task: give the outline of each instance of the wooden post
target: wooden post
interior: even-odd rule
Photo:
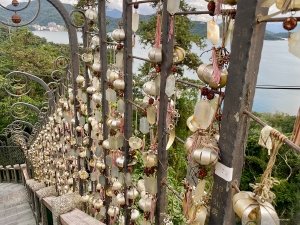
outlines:
[[[230,225],[235,224],[235,215],[232,204],[232,197],[236,192],[232,187],[231,183],[234,180],[240,181],[244,162],[244,153],[247,139],[249,124],[249,118],[242,113],[245,109],[251,111],[255,90],[265,31],[266,23],[257,24],[257,15],[267,15],[268,8],[262,8],[261,5],[264,0],[253,1],[245,0],[239,0],[237,6],[237,11],[232,45],[231,58],[228,73],[229,73],[226,90],[220,135],[220,140],[219,145],[221,152],[221,163],[227,167],[233,168],[233,173],[232,180],[228,182],[217,175],[214,176],[214,182],[211,205],[210,218],[209,225]]]

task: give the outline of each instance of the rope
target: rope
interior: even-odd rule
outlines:
[[[271,178],[272,169],[275,163],[277,154],[284,141],[284,140],[288,138],[275,129],[272,129],[270,133],[271,134],[276,138],[277,138],[277,140],[273,138],[272,141],[272,148],[269,161],[267,167],[264,172],[261,178],[261,183],[251,184],[249,185],[254,189],[254,193],[260,197],[262,202],[266,200],[272,202],[276,197],[276,195],[271,191],[269,190],[275,185],[279,185],[280,183],[279,181],[272,177]]]

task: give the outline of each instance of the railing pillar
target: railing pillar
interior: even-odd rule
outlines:
[[[221,125],[219,146],[221,153],[221,163],[227,167],[233,168],[232,180],[240,181],[241,176],[244,163],[244,154],[248,132],[249,124],[249,119],[243,114],[244,110],[251,110],[253,102],[257,77],[261,55],[266,24],[257,24],[257,19],[258,15],[266,15],[269,9],[260,7],[265,0],[252,1],[246,0],[239,0],[237,4],[237,11],[233,36],[231,56],[230,57],[231,61],[228,71],[229,74],[226,89],[226,96],[225,96],[223,113]],[[232,186],[231,181],[228,182],[215,174],[212,196],[209,225],[230,225],[235,224],[235,215],[232,205],[232,196],[236,193]]]

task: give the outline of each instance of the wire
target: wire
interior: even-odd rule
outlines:
[[[287,86],[271,85],[258,85],[257,84],[256,89],[275,89],[280,90],[278,89],[285,90],[300,90],[300,86]]]

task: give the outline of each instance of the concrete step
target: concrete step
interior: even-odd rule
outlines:
[[[21,212],[29,208],[29,204],[27,203],[22,203],[24,204],[17,205],[13,207],[9,208],[6,208],[0,211],[0,218],[4,218],[3,217],[12,215],[18,212]]]
[[[34,225],[36,224],[34,216],[27,199],[27,193],[25,188],[22,184],[6,183],[0,183],[0,225]]]
[[[19,224],[19,222],[30,221],[34,220],[34,223],[30,225],[34,225],[35,223],[34,217],[32,212],[31,209],[28,209],[21,212],[16,213],[12,215],[8,216],[5,217],[0,219],[0,224],[6,225],[11,224]]]

